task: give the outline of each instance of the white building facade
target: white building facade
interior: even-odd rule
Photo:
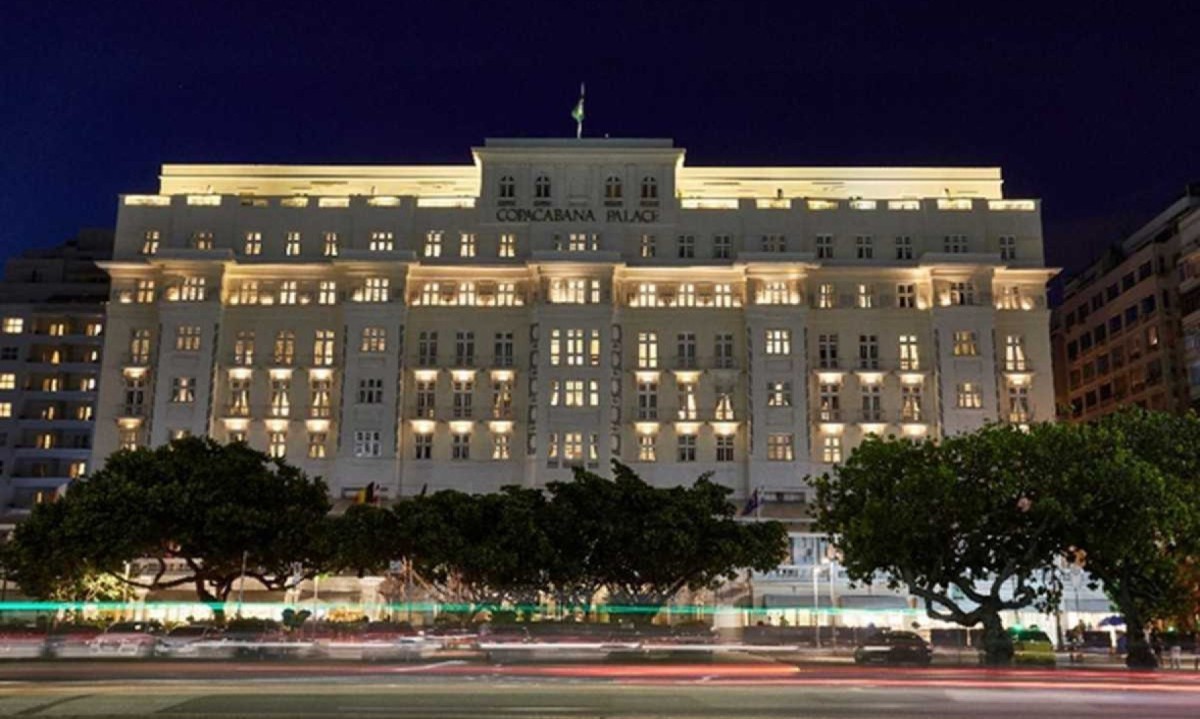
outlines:
[[[482,492],[567,478],[577,464],[604,471],[617,458],[660,487],[689,482],[705,471],[744,498],[757,488],[786,502],[811,500],[804,478],[844,458],[869,433],[931,438],[997,421],[1025,423],[1054,417],[1040,212],[1037,201],[1004,199],[1000,171],[993,168],[692,168],[669,139],[488,140],[462,166],[164,166],[158,194],[121,197],[113,261],[103,264],[112,280],[92,466],[120,447],[158,445],[184,433],[247,442],[327,479],[335,496],[347,496],[371,482],[389,498],[448,488]]]

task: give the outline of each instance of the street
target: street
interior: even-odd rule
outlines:
[[[0,665],[0,716],[219,716],[522,717],[1003,717],[1195,717],[1200,699],[1200,682],[1190,675],[1164,673],[1140,674],[1109,670],[985,670],[973,668],[917,669],[797,666],[776,663],[611,665],[557,664],[494,666],[451,661],[413,664],[351,665],[328,663],[118,661],[114,662],[25,662]]]

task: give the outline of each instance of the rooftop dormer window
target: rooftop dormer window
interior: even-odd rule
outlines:
[[[550,178],[543,174],[537,176],[534,187],[535,191],[534,195],[535,199],[535,204],[548,204],[551,197],[551,185]]]

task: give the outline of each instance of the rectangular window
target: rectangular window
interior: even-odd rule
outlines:
[[[678,288],[675,299],[675,307],[693,307],[697,306],[697,296],[696,285],[693,283],[681,283]]]
[[[510,439],[510,435],[506,433],[499,433],[497,432],[492,434],[492,460],[507,460],[511,458]]]
[[[14,390],[16,387],[16,375],[13,373],[0,373],[0,390]]]
[[[157,254],[159,249],[161,238],[161,232],[158,230],[148,230],[143,233],[143,243],[141,249],[141,255],[152,256]]]
[[[171,401],[174,403],[192,403],[195,399],[195,382],[194,378],[188,377],[175,377],[172,381],[172,390]]]
[[[840,403],[840,385],[836,383],[824,382],[818,386],[818,402],[819,420],[823,422],[841,422]]]
[[[690,259],[695,257],[695,235],[680,235],[677,239],[677,249],[678,257],[684,259]]]
[[[857,285],[856,306],[860,309],[870,309],[874,307],[874,286],[870,284],[861,283]]]
[[[772,355],[776,356],[789,355],[791,352],[791,331],[787,329],[767,329],[765,337],[765,351],[767,355]]]
[[[917,340],[916,335],[899,335],[899,368],[903,371],[914,371],[920,369]]]
[[[470,367],[475,365],[475,337],[473,331],[457,331],[455,343],[455,366],[460,367]]]
[[[919,385],[903,385],[901,388],[901,421],[904,422],[914,423],[923,421],[922,394],[922,387]]]
[[[477,247],[476,235],[472,233],[461,233],[460,238],[459,251],[460,257],[467,258],[471,258],[476,257]]]
[[[911,236],[897,236],[895,239],[895,258],[898,260],[908,260],[913,259],[913,244]]]
[[[380,378],[365,378],[359,380],[357,398],[358,404],[382,404],[383,400],[383,380]]]
[[[382,434],[380,431],[372,430],[357,430],[354,435],[354,456],[360,458],[378,457],[381,456]]]
[[[374,231],[370,233],[368,248],[371,252],[390,252],[394,250],[394,236],[392,232],[382,231]]]
[[[435,417],[436,411],[436,380],[422,380],[416,382],[415,390],[416,394],[416,416],[419,418],[426,418],[431,419]]]
[[[452,390],[452,409],[453,417],[457,419],[470,419],[473,414],[474,379],[454,379],[451,384]]]
[[[642,462],[656,462],[656,457],[657,434],[640,434],[638,437],[638,460]]]
[[[512,367],[514,362],[514,341],[512,332],[497,332],[494,336],[494,357],[493,366],[498,367]]]
[[[944,236],[944,252],[954,254],[960,254],[969,252],[967,236],[962,234],[953,234]]]
[[[498,256],[502,258],[514,258],[516,255],[516,235],[509,233],[500,234],[498,250]]]
[[[200,302],[206,300],[206,278],[202,277],[189,276],[184,278],[183,284],[179,289],[179,297],[180,301],[191,302]]]
[[[897,307],[910,309],[916,307],[916,285],[911,283],[903,283],[897,285]]]
[[[154,280],[138,280],[136,284],[135,297],[135,302],[142,304],[154,303],[155,299],[155,284]]]
[[[298,301],[298,282],[293,280],[286,280],[281,282],[278,289],[277,298],[278,304],[283,305],[295,305]]]
[[[176,351],[196,352],[200,350],[201,346],[201,328],[198,326],[179,326],[176,330]]]
[[[423,249],[423,256],[427,258],[437,258],[441,256],[443,236],[443,231],[431,231],[427,232]]]
[[[290,414],[290,380],[286,379],[272,379],[270,382],[270,399],[269,414],[273,417],[288,417]]]
[[[637,345],[637,369],[657,369],[658,365],[658,347],[657,334],[654,332],[638,332]]]
[[[839,436],[825,436],[822,440],[822,462],[830,464],[836,464],[842,462],[842,438]]]
[[[247,417],[250,413],[250,380],[243,378],[230,379],[229,386],[229,401],[228,412],[230,416],[239,417]]]
[[[677,461],[682,462],[692,462],[696,461],[696,435],[684,434],[686,435],[677,435]]]
[[[436,365],[438,352],[438,333],[435,331],[421,331],[418,336],[418,351],[417,364],[421,367],[431,367]]]
[[[967,330],[954,331],[953,356],[977,356],[979,352],[976,332]]]
[[[285,458],[287,437],[285,432],[268,432],[268,453],[270,457],[277,459]]]
[[[390,282],[389,278],[383,277],[368,277],[365,280],[360,292],[356,294],[355,301],[371,303],[382,303],[388,301],[390,290]]]
[[[714,335],[714,363],[716,368],[721,369],[730,369],[735,366],[733,334],[729,333],[718,333]]]
[[[978,409],[982,408],[982,389],[977,383],[969,382],[958,383],[956,393],[957,399],[956,403],[958,408],[967,409]]]
[[[5,317],[3,321],[3,332],[6,334],[19,334],[23,332],[24,328],[24,319],[19,317]]]
[[[970,282],[952,282],[950,285],[950,304],[958,306],[971,305],[975,305],[975,295],[974,284]]]
[[[416,434],[414,437],[414,459],[419,460],[430,460],[432,456],[433,437],[432,434]]]
[[[718,283],[713,286],[713,306],[721,308],[729,308],[734,306],[734,302],[732,285],[725,283]]]
[[[471,435],[468,433],[457,433],[452,435],[452,450],[451,459],[456,460],[464,461],[470,459],[470,439]]]
[[[328,280],[323,280],[318,282],[318,304],[323,305],[334,305],[337,301],[337,296],[336,281]]]
[[[1027,361],[1024,341],[1024,337],[1020,335],[1007,335],[1005,338],[1005,370],[1011,372],[1024,372],[1028,370],[1028,365]]]
[[[235,296],[236,304],[243,305],[255,305],[259,303],[260,299],[260,283],[256,280],[244,280],[239,284],[237,293]]]
[[[777,234],[768,234],[762,236],[761,243],[762,252],[773,253],[781,253],[786,251],[786,236]]]
[[[262,233],[253,231],[245,233],[244,254],[248,256],[257,256],[262,254]]]
[[[130,348],[130,362],[133,364],[146,364],[149,362],[151,350],[151,331],[148,329],[135,329],[131,331]],[[246,333],[238,333],[240,337]],[[253,333],[250,333],[252,339]]]
[[[1029,400],[1029,389],[1026,385],[1016,386],[1010,385],[1008,388],[1009,410],[1008,415],[1008,420],[1013,423],[1023,424],[1029,422],[1031,418],[1031,410]]]
[[[821,369],[835,369],[839,367],[838,335],[834,334],[820,334],[818,337],[818,367]]]
[[[768,460],[773,461],[794,461],[793,442],[793,434],[773,433],[768,435],[767,452]]]
[[[334,347],[335,335],[333,330],[316,330],[314,337],[314,366],[332,366],[334,362]]]
[[[513,382],[510,380],[494,380],[492,386],[492,400],[491,402],[493,419],[512,419],[513,392]]]
[[[999,247],[1001,260],[1012,260],[1016,259],[1016,237],[1009,235],[999,236]]]
[[[716,438],[716,462],[731,462],[735,460],[734,451],[734,443],[735,437],[732,435],[718,435]]]
[[[836,289],[834,285],[826,283],[819,285],[818,292],[818,308],[823,309],[831,309],[836,307]]]
[[[599,279],[571,278],[567,279],[555,278],[550,281],[550,302],[558,304],[575,304],[598,303],[600,299],[600,283]]]
[[[316,419],[325,419],[331,417],[332,397],[332,380],[326,379],[313,379],[310,383],[310,404],[309,417]]]
[[[326,450],[327,434],[322,432],[311,432],[308,436],[308,443],[307,456],[311,459],[322,459],[326,457]]]
[[[731,259],[732,255],[732,236],[725,234],[714,235],[713,242],[713,259]]]
[[[645,421],[653,421],[658,419],[658,381],[647,380],[637,382],[637,419]]]
[[[273,364],[281,366],[289,366],[294,363],[295,349],[295,335],[293,331],[287,330],[282,330],[276,333],[273,348]]]
[[[697,387],[695,383],[691,382],[681,382],[677,384],[678,402],[677,419],[683,421],[693,421],[698,419],[697,396]]]
[[[861,409],[861,421],[868,422],[878,422],[882,421],[881,388],[879,384],[872,384],[868,385],[862,385],[860,389]]]
[[[831,259],[833,256],[833,236],[830,234],[817,234],[815,243],[817,259]]]
[[[328,257],[337,257],[339,254],[339,237],[337,232],[325,232],[323,236],[323,256]]]
[[[791,383],[784,381],[772,381],[767,383],[767,407],[792,407],[792,396]]]
[[[676,365],[676,369],[693,369],[697,366],[696,343],[696,337],[695,333],[677,333],[677,342]]]
[[[879,369],[878,335],[859,335],[859,368],[864,369]]]
[[[285,249],[286,256],[294,257],[301,255],[301,234],[296,231],[289,231],[286,236]]]
[[[873,252],[874,248],[872,236],[867,235],[856,236],[856,258],[861,260],[868,259],[873,259],[874,255]]]
[[[656,235],[644,234],[640,238],[640,245],[639,243],[640,255],[643,258],[654,258],[657,254],[657,250]]]

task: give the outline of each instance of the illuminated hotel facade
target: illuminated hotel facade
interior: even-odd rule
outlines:
[[[341,498],[372,482],[389,498],[448,488],[481,492],[566,478],[577,464],[605,471],[618,458],[657,486],[676,485],[708,472],[743,498],[759,487],[770,501],[810,501],[803,478],[841,460],[869,433],[932,438],[996,421],[1031,422],[1054,417],[1042,239],[1038,202],[1003,198],[1001,173],[995,168],[688,167],[669,139],[491,140],[473,150],[473,164],[438,166],[166,165],[157,194],[121,197],[114,258],[104,265],[112,281],[92,465],[120,447],[158,445],[184,433],[247,442],[325,478]]]

